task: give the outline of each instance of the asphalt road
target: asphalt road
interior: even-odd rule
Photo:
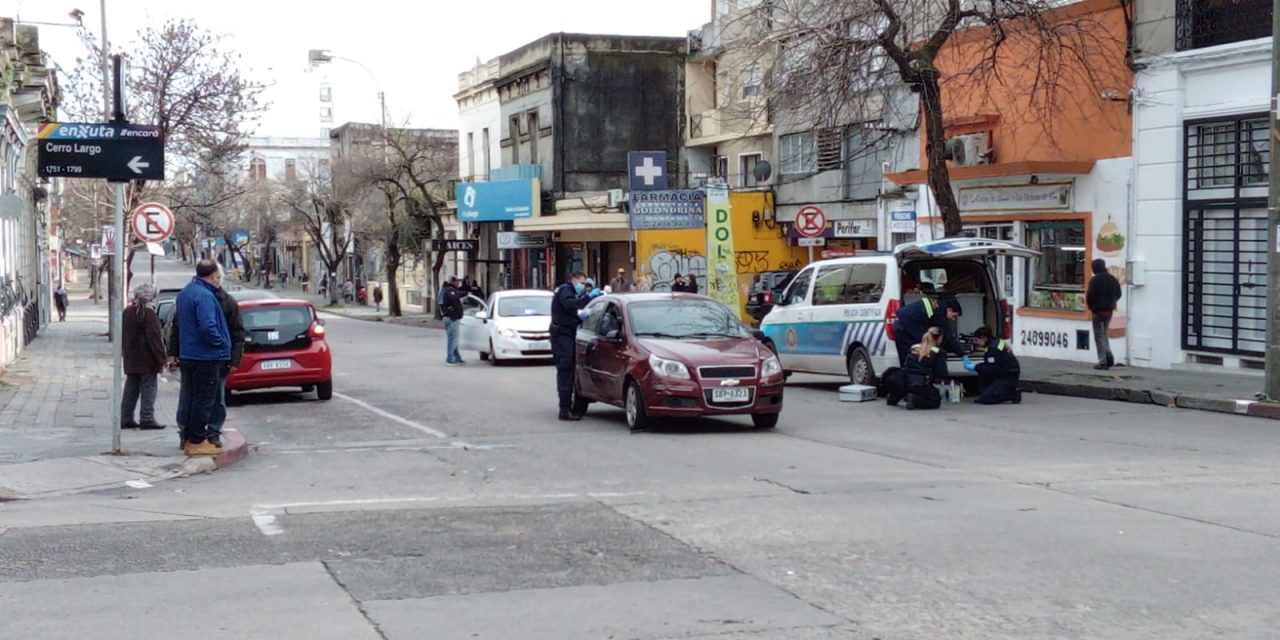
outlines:
[[[834,379],[798,378],[788,387],[782,422],[774,432],[753,431],[749,419],[707,420],[630,435],[620,410],[595,407],[580,424],[556,421],[553,370],[544,366],[493,367],[464,352],[468,367],[446,368],[440,332],[330,316],[327,329],[335,355],[335,399],[325,402],[293,393],[246,394],[229,419],[258,446],[246,461],[211,476],[27,503],[0,503],[0,638],[266,638],[640,638],[795,639],[860,638],[1273,638],[1280,619],[1280,508],[1276,504],[1280,433],[1267,421],[1180,410],[1029,395],[1022,406],[984,407],[966,404],[928,413],[836,401]]]

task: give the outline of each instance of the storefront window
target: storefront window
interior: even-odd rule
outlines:
[[[1031,261],[1027,300],[1029,308],[1068,311],[1085,311],[1086,240],[1083,221],[1027,222],[1026,231],[1027,246],[1042,253],[1041,258]]]

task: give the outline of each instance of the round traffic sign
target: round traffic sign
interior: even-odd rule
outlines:
[[[826,228],[826,220],[825,215],[821,209],[815,206],[810,205],[801,208],[797,213],[795,221],[795,226],[798,233],[804,237],[813,238],[822,236]]]
[[[164,205],[157,203],[143,203],[137,207],[133,213],[131,224],[134,234],[142,241],[152,243],[159,243],[169,238],[174,229],[175,221],[173,213]]]

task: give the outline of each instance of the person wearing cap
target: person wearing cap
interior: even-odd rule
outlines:
[[[960,303],[954,298],[939,298],[927,296],[900,308],[894,323],[894,337],[900,364],[905,364],[914,346],[918,344],[930,328],[938,328],[943,337],[941,349],[959,356],[965,355],[956,334],[955,321],[964,314]]]
[[[974,334],[975,351],[984,354],[981,361],[976,363],[965,356],[964,365],[966,370],[977,373],[980,381],[981,396],[975,401],[979,404],[989,405],[1006,403],[1021,404],[1021,393],[1018,387],[1020,375],[1020,363],[1005,340],[996,341],[991,330],[985,326],[979,328]]]
[[[608,288],[614,293],[625,293],[630,291],[631,287],[625,276],[625,268],[618,268],[616,277],[609,283]]]

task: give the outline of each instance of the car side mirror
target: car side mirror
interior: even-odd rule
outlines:
[[[475,316],[478,320],[485,321],[489,320],[489,314],[485,311],[480,311],[475,314]]]
[[[606,333],[605,339],[612,342],[622,342],[622,333],[621,329],[614,329]]]

